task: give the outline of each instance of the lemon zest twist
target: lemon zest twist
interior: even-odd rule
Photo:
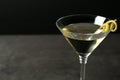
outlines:
[[[110,20],[103,24],[103,25],[99,28],[103,30],[103,32],[109,32],[107,31],[115,32],[117,29],[117,22],[116,24],[117,19],[113,20]]]

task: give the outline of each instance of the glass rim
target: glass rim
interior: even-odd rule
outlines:
[[[110,19],[103,16],[91,14],[71,14],[73,15],[69,15],[63,16],[61,17],[56,20],[56,25],[61,32],[62,29],[58,26],[58,22],[63,19],[68,17],[77,16],[95,16],[93,17],[97,16],[96,17],[98,16],[103,17],[107,20],[111,20]],[[84,35],[88,36],[89,35],[93,35],[91,36],[95,35],[104,34],[111,32],[110,31],[106,32],[102,31],[99,33],[76,33],[74,34]],[[72,33],[74,32],[69,32]]]

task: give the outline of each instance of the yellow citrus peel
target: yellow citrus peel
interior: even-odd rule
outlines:
[[[118,20],[114,19],[116,20],[110,20],[103,24],[103,25],[99,28],[103,30],[103,32],[109,32],[107,31],[115,32],[117,29],[117,25],[116,21]]]

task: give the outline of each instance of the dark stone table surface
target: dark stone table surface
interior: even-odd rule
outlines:
[[[80,76],[79,70],[80,72],[80,66],[77,54],[76,54],[66,41],[63,36],[59,35],[0,35],[0,80],[79,80],[79,74]],[[117,34],[111,33],[101,44],[89,57],[86,69],[86,80],[120,80],[120,34]]]

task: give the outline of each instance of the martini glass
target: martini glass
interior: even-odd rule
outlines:
[[[76,14],[74,15],[70,15],[59,18],[56,22],[56,25],[57,27],[61,32],[65,38],[72,47],[79,57],[80,65],[81,63],[80,76],[80,80],[85,80],[85,66],[87,62],[89,56],[103,40],[108,34],[109,34],[110,30],[106,31],[106,32],[101,29],[100,28],[101,24],[102,25],[110,19],[107,18],[102,16],[86,14]]]

